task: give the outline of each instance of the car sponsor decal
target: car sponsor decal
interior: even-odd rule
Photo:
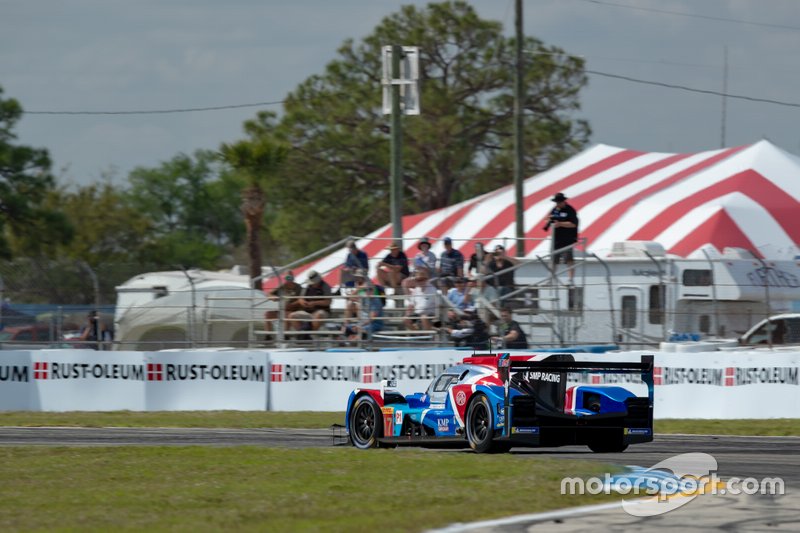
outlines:
[[[540,427],[511,427],[511,434],[539,434]]]
[[[576,406],[577,396],[576,392],[577,386],[573,386],[568,388],[565,395],[564,410],[564,414],[574,414]]]
[[[466,402],[466,396],[465,391],[461,390],[456,393],[455,401],[458,406],[464,406]]]
[[[464,420],[466,408],[466,404],[468,399],[467,391],[471,391],[472,385],[461,384],[459,385],[452,386],[448,392],[449,399],[453,410],[455,420],[459,427],[464,427]]]
[[[398,409],[395,413],[395,424],[400,425],[402,424],[403,420],[403,411]]]

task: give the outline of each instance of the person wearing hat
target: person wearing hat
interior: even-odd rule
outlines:
[[[301,309],[298,300],[302,293],[302,286],[296,282],[292,271],[288,271],[284,277],[282,283],[268,293],[269,299],[272,300],[281,299],[278,306],[282,306],[287,317],[290,313]],[[279,310],[270,310],[265,312],[265,329],[271,332],[273,322],[279,318],[280,314]]]
[[[576,210],[565,201],[569,198],[559,191],[551,200],[556,204],[551,212],[548,223],[544,229],[549,230],[552,226],[554,252],[564,248],[569,249],[553,254],[552,261],[554,269],[562,262],[568,265],[568,283],[572,285],[574,277],[574,265],[573,245],[577,242],[579,221]]]
[[[416,270],[424,268],[424,269],[428,270],[430,276],[432,277],[436,271],[436,264],[437,260],[435,255],[430,251],[431,247],[430,241],[428,237],[422,237],[417,245],[418,251],[413,260],[413,268]]]
[[[353,273],[358,269],[368,270],[369,266],[367,253],[357,247],[357,242],[353,239],[349,239],[346,243],[346,248],[348,252],[344,263],[341,268],[340,279],[340,285],[344,287],[354,287],[354,282]]]
[[[378,282],[385,287],[390,287],[394,289],[396,293],[401,290],[401,284],[410,274],[408,258],[402,250],[397,242],[393,242],[388,248],[389,252],[379,264],[377,272]]]
[[[301,309],[290,314],[291,323],[289,329],[293,329],[297,330],[304,329],[318,330],[322,325],[322,321],[326,318],[330,316],[330,310],[332,302],[332,293],[330,285],[324,281],[321,275],[314,270],[310,270],[307,275],[308,282],[301,296],[298,300]]]
[[[452,287],[455,278],[463,277],[465,260],[463,254],[458,250],[454,248],[450,237],[445,237],[443,241],[445,249],[442,253],[440,259],[439,275],[444,281],[440,285],[440,289],[444,290]]]

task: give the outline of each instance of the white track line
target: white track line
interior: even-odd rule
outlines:
[[[440,529],[429,530],[429,533],[454,533],[468,531],[477,529],[511,525],[526,522],[541,522],[567,518],[614,509],[622,507],[622,501],[605,504],[598,504],[572,508],[546,512],[514,516],[498,519],[467,523],[458,523],[450,525]]]

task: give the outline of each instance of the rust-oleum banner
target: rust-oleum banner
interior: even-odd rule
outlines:
[[[169,410],[266,410],[268,377],[267,353],[262,351],[212,352],[100,352],[92,350],[41,350],[35,351],[4,352],[0,364],[0,410],[75,411],[100,411],[121,410],[144,411]]]
[[[472,353],[468,351],[445,349],[372,352],[223,351],[109,352],[83,350],[3,351],[0,360],[0,410],[70,411],[104,411],[209,410],[344,411],[349,393],[356,388],[379,387],[382,379],[396,380],[401,393],[423,392],[439,373]],[[800,408],[800,352],[760,351],[741,352],[655,353],[655,418],[795,418]],[[565,381],[558,373],[538,378],[561,388],[565,385],[620,386],[642,396],[647,390],[637,375],[570,373]],[[576,361],[638,361],[645,352],[573,354]],[[535,351],[514,353],[535,355]]]

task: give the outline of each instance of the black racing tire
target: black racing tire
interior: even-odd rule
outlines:
[[[588,445],[591,451],[595,453],[620,453],[625,451],[629,446],[620,442],[597,442]]]
[[[478,453],[489,453],[497,449],[493,440],[494,435],[492,410],[488,398],[483,394],[477,394],[470,403],[467,410],[466,419],[466,434],[468,443],[473,450]]]
[[[349,420],[349,433],[352,444],[357,448],[362,449],[366,449],[378,447],[378,439],[382,435],[383,427],[381,412],[376,402],[368,394],[357,398],[351,409]]]

